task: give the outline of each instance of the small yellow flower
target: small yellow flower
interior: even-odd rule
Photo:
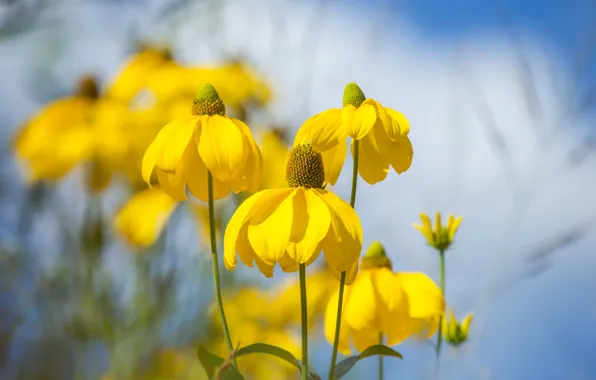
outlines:
[[[447,225],[443,226],[441,223],[441,215],[438,211],[436,214],[436,222],[434,228],[428,215],[424,213],[419,214],[423,225],[413,224],[413,227],[420,231],[421,233],[426,239],[429,245],[442,252],[448,249],[452,244],[456,233],[463,218],[463,216],[456,217],[455,219],[453,214],[449,215]]]
[[[249,129],[244,123],[236,119],[225,116],[225,107],[214,87],[207,83],[200,89],[189,117],[176,120],[163,127],[145,153],[142,164],[142,174],[145,182],[149,183],[151,175],[155,170],[160,186],[172,197],[177,200],[186,200],[186,186],[197,199],[208,201],[207,171],[212,172],[213,180],[214,199],[224,198],[232,190],[236,192],[246,191],[253,192],[259,189],[261,166],[261,155]]]
[[[470,326],[472,321],[473,315],[472,313],[468,313],[463,319],[461,323],[456,319],[453,308],[450,308],[449,318],[443,318],[443,328],[442,326],[443,335],[446,341],[455,346],[458,346],[467,340]]]
[[[290,148],[281,137],[282,131],[275,129],[265,129],[260,134],[260,138],[261,142],[260,146],[263,159],[263,165],[260,190],[282,188],[288,187],[285,178],[286,160],[290,152]]]
[[[116,231],[124,237],[127,241],[136,246],[145,247],[149,247],[157,240],[164,228],[171,214],[178,203],[168,195],[160,188],[155,187],[135,194],[121,210],[117,215],[114,223]]]
[[[341,272],[347,271],[347,284],[352,283],[356,277],[362,241],[362,229],[358,215],[347,203],[332,193],[324,189],[325,181],[323,164],[321,154],[309,144],[295,146],[290,154],[287,165],[286,178],[291,188],[263,190],[249,197],[236,211],[228,223],[224,237],[224,262],[227,268],[233,270],[237,264],[236,252],[245,265],[252,267],[254,261],[265,277],[272,277],[274,266],[278,263],[285,272],[297,271],[300,264],[310,265],[323,249],[328,265],[338,279]]]
[[[355,140],[359,140],[359,161],[358,170],[361,177],[369,184],[374,184],[385,179],[389,171],[390,165],[399,175],[409,169],[413,155],[413,149],[408,136],[410,125],[404,115],[390,108],[386,108],[373,99],[365,97],[361,89],[354,82],[345,86],[342,109],[334,108],[315,115],[308,119],[298,131],[294,141],[294,145],[309,142],[322,152],[326,168],[326,177],[329,183],[335,184],[339,176],[345,160],[347,149],[346,140],[348,136],[352,138],[352,155]]]
[[[362,261],[361,271],[351,287],[345,289],[343,302],[344,306],[338,350],[346,355],[351,352],[351,342],[359,352],[379,342],[379,335],[383,333],[387,345],[392,346],[400,343],[409,337],[420,332],[422,328],[427,328],[427,337],[433,336],[438,327],[438,320],[444,312],[445,304],[440,288],[425,274],[416,272],[393,272],[391,263],[380,243],[376,242],[371,245]],[[325,334],[329,342],[333,343],[335,331],[339,290],[337,290],[328,303],[325,318]]]

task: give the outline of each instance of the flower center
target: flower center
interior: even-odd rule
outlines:
[[[320,188],[321,190],[324,187],[325,177],[322,155],[319,151],[309,144],[300,144],[293,148],[289,156],[286,169],[286,179],[290,187]]]
[[[387,268],[391,270],[392,266],[391,260],[387,256],[385,250],[383,246],[380,242],[376,241],[371,244],[362,260],[361,268],[364,269]]]
[[[96,78],[90,75],[87,75],[80,78],[77,85],[77,91],[78,95],[86,98],[93,99],[97,99],[99,96],[99,86],[97,82]]]
[[[366,98],[361,89],[357,84],[352,82],[353,83],[348,83],[345,87],[343,97],[343,105],[344,107],[349,104],[357,108],[362,104]]]
[[[213,115],[215,114],[223,116],[225,115],[225,106],[223,102],[220,98],[215,88],[209,83],[205,83],[199,90],[197,94],[196,98],[193,103],[192,111],[193,115]]]

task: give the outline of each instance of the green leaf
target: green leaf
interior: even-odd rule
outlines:
[[[294,366],[301,371],[303,366],[302,362],[294,357],[290,352],[286,350],[279,347],[263,343],[256,343],[241,348],[236,352],[236,357],[238,357],[250,354],[259,353],[275,356],[289,363]],[[321,378],[309,365],[309,380],[320,380]]]
[[[373,345],[364,350],[360,355],[356,356],[352,356],[345,359],[336,365],[334,373],[334,378],[339,379],[347,374],[357,362],[365,358],[372,356],[385,356],[396,357],[402,359],[403,357],[400,353],[384,345]]]
[[[219,368],[226,362],[224,359],[217,356],[208,351],[200,344],[197,349],[197,354],[198,358],[201,363],[209,379],[213,379]],[[244,380],[244,378],[238,371],[235,366],[229,365],[226,369],[222,370],[219,374],[219,378],[214,380]]]

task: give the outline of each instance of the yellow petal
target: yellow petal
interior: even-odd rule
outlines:
[[[453,223],[449,229],[449,240],[452,241],[463,219],[463,217],[461,216],[457,218],[456,218]]]
[[[385,108],[386,112],[390,115],[393,120],[392,127],[392,131],[387,130],[388,135],[396,140],[398,134],[402,136],[407,136],[410,130],[410,126],[409,122],[405,116],[401,113],[393,109],[389,108]],[[395,121],[398,125],[398,129],[395,128]]]
[[[186,199],[186,187],[183,175],[183,171],[179,170],[176,172],[166,172],[157,167],[156,172],[159,183],[162,189],[171,197],[177,201],[182,201]]]
[[[332,148],[338,141],[343,140],[348,136],[345,130],[342,126],[342,109],[330,109],[315,116],[315,118],[311,120],[312,126],[310,129],[309,140],[313,146],[321,151],[325,151]]]
[[[401,272],[394,275],[401,281],[403,291],[408,296],[409,306],[409,313],[414,318],[431,318],[440,316],[444,313],[445,307],[445,302],[440,288],[425,274],[413,272]]]
[[[461,326],[462,332],[466,335],[468,335],[470,326],[473,318],[473,314],[471,313],[470,313],[466,315],[462,321]]]
[[[199,153],[206,166],[212,173],[215,178],[225,182],[235,180],[239,174],[244,168],[245,164],[244,136],[238,127],[230,118],[217,115],[204,115],[200,117],[200,127],[201,132],[198,141],[198,147]]]
[[[380,332],[381,316],[381,308],[384,306],[379,302],[381,301],[378,295],[378,289],[375,288],[372,278],[374,270],[362,270],[355,282],[349,287],[350,291],[350,296],[344,307],[344,318],[347,324],[353,330],[379,329]]]
[[[321,198],[316,190],[299,188],[295,192],[293,199],[293,215],[291,231],[289,242],[294,244],[293,249],[287,252],[291,259],[300,264],[310,261],[319,254],[319,244],[325,237],[329,231],[330,223],[330,215],[329,206]]]
[[[411,142],[408,137],[401,137],[390,143],[391,149],[386,153],[384,155],[388,161],[397,173],[400,174],[408,170],[411,166],[413,158],[413,148]]]
[[[157,153],[156,166],[166,172],[172,172],[176,171],[178,167],[186,149],[190,142],[195,131],[197,119],[196,117],[183,119],[174,121],[165,126],[160,133],[164,132],[164,137],[163,144],[160,151]]]
[[[422,222],[422,226],[415,224],[413,226],[420,231],[427,240],[430,245],[434,240],[432,227],[430,219],[428,215],[424,213],[421,213],[420,216]]]
[[[293,220],[293,199],[295,195],[295,189],[286,189],[282,190],[271,190],[273,194],[287,195],[282,201],[278,198],[262,206],[249,220],[248,232],[248,239],[257,256],[261,258],[267,265],[275,265],[281,258],[285,252],[290,238]]]
[[[330,344],[334,344],[335,331],[337,319],[337,311],[339,295],[339,289],[330,297],[325,311],[324,324],[325,336]],[[338,351],[343,354],[346,355],[350,354],[350,339],[351,331],[349,326],[345,322],[345,318],[342,318],[342,322],[340,326],[340,333],[338,343]],[[344,296],[343,303],[344,305],[348,303],[350,290],[352,288],[347,288],[344,292]]]
[[[322,243],[324,254],[329,267],[338,279],[341,272],[350,270],[354,268],[354,263],[358,261],[362,246],[362,227],[357,213],[344,201],[331,192],[323,190],[316,190],[329,207],[331,218],[331,228]],[[353,282],[354,278],[347,278],[346,282],[348,285]]]
[[[253,258],[245,256],[252,256],[253,251],[247,236],[248,232],[248,228],[247,224],[252,216],[262,211],[263,207],[280,204],[288,195],[293,189],[271,189],[258,192],[247,199],[238,207],[229,221],[226,227],[224,235],[224,264],[228,269],[232,269],[237,265],[236,254],[238,250],[241,258],[245,265],[252,266]],[[244,254],[244,259],[240,253]]]
[[[388,174],[389,168],[389,161],[382,155],[374,133],[369,133],[360,140],[358,140],[359,146],[359,161],[358,168],[360,176],[369,184],[375,184],[384,180]],[[354,140],[352,140],[352,157],[354,154]]]
[[[249,192],[258,192],[261,179],[262,161],[261,153],[256,143],[248,126],[239,120],[231,118],[232,120],[243,135],[244,144],[243,149],[246,154],[244,158],[245,164],[243,169],[235,180],[231,183],[232,189],[236,192],[246,191]]]
[[[441,216],[440,212],[436,212],[435,221],[434,231],[438,236],[442,228],[441,220]]]
[[[117,215],[115,219],[115,225],[116,231],[122,235],[131,244],[143,247],[147,247],[153,244],[158,238],[166,224],[177,203],[162,190],[158,188],[153,188],[141,192],[134,195],[121,210]]]
[[[325,181],[331,184],[335,185],[338,179],[342,169],[346,157],[347,149],[347,143],[346,139],[341,139],[335,146],[330,149],[326,151],[322,152],[323,161],[325,173]]]
[[[375,111],[375,107],[369,104],[362,103],[360,107],[356,108],[352,105],[348,105],[343,108],[342,115],[342,122],[348,136],[349,136],[358,141],[368,134],[377,121],[377,115]]]
[[[198,152],[196,141],[192,140],[189,144],[184,156],[179,170],[184,179],[189,190],[197,199],[206,202],[208,201],[208,172],[204,162]],[[230,188],[228,184],[223,182],[212,176],[213,192],[213,199],[216,200],[224,198],[229,194]]]
[[[352,333],[353,342],[355,347],[358,352],[362,352],[369,347],[374,345],[379,344],[379,331],[374,329],[368,329],[364,330],[356,331],[355,329]]]

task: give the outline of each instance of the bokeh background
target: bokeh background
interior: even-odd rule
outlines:
[[[402,175],[390,173],[387,180],[373,187],[360,181],[356,208],[364,226],[365,246],[376,239],[385,243],[395,269],[423,271],[438,281],[437,256],[411,226],[421,212],[465,215],[454,249],[448,252],[446,300],[459,316],[475,312],[469,341],[458,348],[446,347],[438,371],[430,344],[414,340],[397,346],[405,360],[385,360],[388,379],[596,379],[596,299],[596,233],[596,132],[594,128],[596,101],[596,4],[587,0],[559,1],[453,1],[141,0],[5,0],[0,3],[0,287],[0,379],[204,379],[194,353],[197,343],[213,341],[211,268],[201,223],[188,208],[177,208],[157,243],[142,253],[114,230],[113,219],[133,193],[127,182],[116,176],[99,198],[98,215],[101,246],[90,256],[81,248],[90,200],[80,167],[59,181],[32,184],[26,181],[26,164],[15,158],[13,141],[32,115],[53,100],[72,94],[82,75],[94,74],[102,85],[109,82],[141,44],[167,46],[178,63],[195,66],[218,66],[235,59],[250,68],[271,87],[272,97],[264,106],[245,109],[252,129],[283,128],[291,138],[306,117],[340,104],[344,84],[355,80],[368,95],[408,116],[415,155],[411,169]],[[238,289],[281,289],[294,278],[279,271],[272,280],[263,278],[255,269],[239,267],[233,275],[223,272],[229,301]],[[326,371],[332,348],[320,333],[311,337],[314,367]],[[350,193],[350,158],[334,190],[347,200]],[[348,378],[361,379],[376,368],[374,358],[359,363]],[[273,340],[290,344],[300,331],[291,326],[271,334]],[[238,309],[249,314],[262,303],[238,300]],[[269,306],[271,313],[282,314],[281,306]],[[281,375],[260,375],[253,378],[285,378]]]

